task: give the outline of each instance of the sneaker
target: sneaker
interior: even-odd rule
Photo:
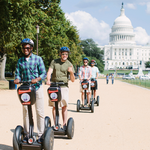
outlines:
[[[28,137],[26,135],[22,141],[23,143],[27,143],[28,141]]]
[[[58,126],[54,126],[53,129],[56,131],[58,131],[59,127]]]
[[[65,131],[67,130],[67,126],[65,124],[63,127],[64,132]]]
[[[43,140],[40,136],[37,141],[40,145],[41,144]]]

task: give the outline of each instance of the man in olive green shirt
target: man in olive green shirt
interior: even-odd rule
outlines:
[[[52,73],[52,77],[51,81],[54,82],[58,82],[60,81],[66,83],[62,86],[61,87],[61,94],[62,98],[59,104],[62,108],[63,127],[65,129],[66,129],[67,119],[67,109],[69,97],[68,79],[68,78],[70,74],[70,79],[73,83],[75,81],[74,70],[72,63],[68,60],[67,60],[69,52],[70,51],[68,47],[62,47],[60,50],[60,54],[61,58],[54,60],[51,63],[49,69],[47,73],[47,84],[49,85],[51,84],[50,80],[51,76]],[[54,120],[54,125],[55,123],[55,117],[56,119],[55,112],[55,106],[53,101],[52,103],[49,99],[49,105],[53,107],[52,111]]]

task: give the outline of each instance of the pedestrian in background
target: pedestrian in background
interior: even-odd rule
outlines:
[[[112,83],[113,85],[114,82],[114,74],[111,75]]]
[[[109,79],[109,75],[107,73],[106,78],[106,82],[108,85]]]

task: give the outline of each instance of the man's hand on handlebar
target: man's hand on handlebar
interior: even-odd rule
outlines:
[[[36,79],[32,79],[31,82],[31,84],[36,84],[38,81],[37,77]]]
[[[47,85],[51,85],[51,83],[48,79],[46,83]]]
[[[15,79],[14,82],[15,84],[19,84],[20,80],[19,79]]]

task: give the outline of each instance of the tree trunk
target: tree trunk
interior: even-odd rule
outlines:
[[[4,53],[2,62],[0,62],[0,80],[6,80],[5,77],[5,72],[6,58],[6,53],[5,55]]]

